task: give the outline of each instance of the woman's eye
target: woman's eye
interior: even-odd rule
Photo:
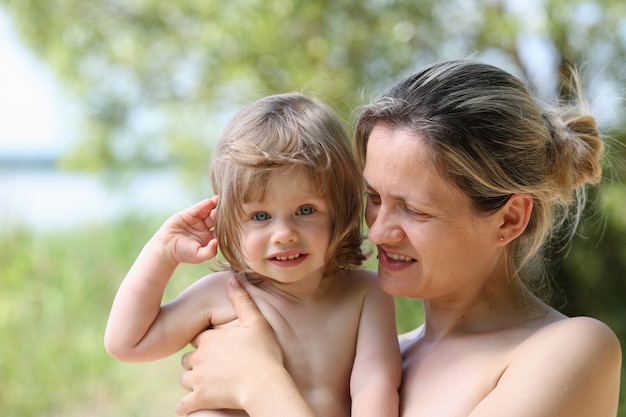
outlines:
[[[424,219],[432,217],[430,215],[421,211],[413,209],[407,206],[405,206],[405,210],[411,215],[415,217],[424,218]]]
[[[311,215],[316,210],[311,206],[305,206],[298,209],[298,214],[303,215]]]
[[[265,221],[269,219],[270,217],[270,215],[268,213],[264,212],[261,212],[253,214],[251,218],[256,221]]]
[[[377,194],[366,192],[366,197],[368,201],[374,204],[380,204],[381,200],[380,201],[380,196]]]

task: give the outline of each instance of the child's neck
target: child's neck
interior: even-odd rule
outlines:
[[[310,299],[316,297],[323,291],[327,284],[334,277],[323,276],[323,272],[320,272],[300,280],[293,282],[281,282],[267,277],[259,278],[252,278],[250,281],[257,287],[267,292],[272,293],[280,297],[295,301],[301,301]]]

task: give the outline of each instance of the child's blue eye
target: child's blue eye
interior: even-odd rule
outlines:
[[[269,219],[270,217],[268,213],[264,212],[258,212],[260,213],[255,213],[252,217],[253,220],[258,221],[264,221]]]
[[[303,215],[308,215],[312,214],[315,210],[313,207],[309,206],[305,206],[298,209],[298,214]]]

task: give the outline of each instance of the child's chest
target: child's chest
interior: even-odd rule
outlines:
[[[278,305],[258,298],[257,304],[274,330],[280,343],[287,360],[287,366],[299,364],[314,373],[314,368],[333,366],[344,363],[349,362],[346,366],[351,368],[355,351],[362,304],[359,300],[347,298],[340,300],[330,300],[302,302],[288,305]]]
[[[296,369],[305,369],[310,373],[315,373],[317,369],[333,368],[345,364],[345,369],[351,369],[355,351],[359,324],[361,316],[364,294],[360,292],[343,292],[313,299],[294,301],[280,298],[275,295],[252,289],[250,294],[275,333],[284,353],[287,367]],[[239,323],[234,308],[227,299],[226,301],[214,309],[212,321],[215,328],[235,326]]]
[[[293,302],[286,300],[278,300],[271,295],[251,292],[252,297],[274,331],[283,351],[285,366],[302,394],[318,415],[349,416],[350,410],[350,379],[355,356],[359,323],[363,304],[362,295],[356,294],[338,298],[328,297],[323,299]],[[220,311],[222,324],[214,327],[225,327],[238,325],[235,312],[226,305]]]
[[[341,304],[318,306],[300,306],[300,308],[275,311],[271,308],[262,309],[275,332],[284,354],[285,367],[309,404],[316,410],[318,415],[348,416],[350,408],[350,380],[355,357],[359,322],[361,310],[359,304],[346,302]]]
[[[291,299],[247,284],[246,287],[260,310],[274,331],[283,351],[285,366],[302,394],[318,415],[350,416],[350,380],[356,352],[358,331],[367,289],[361,281],[353,280],[327,289],[321,296],[304,299]],[[226,327],[239,325],[235,310],[229,302],[221,304],[215,311],[214,327]]]

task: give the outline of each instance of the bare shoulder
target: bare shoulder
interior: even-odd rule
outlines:
[[[519,346],[513,360],[521,363],[532,361],[539,362],[543,360],[555,371],[562,367],[563,374],[581,372],[595,373],[610,372],[617,365],[618,369],[621,362],[621,348],[619,340],[613,331],[604,323],[596,319],[588,317],[568,317],[546,324],[535,331]]]
[[[327,292],[326,295],[333,294],[344,297],[364,297],[369,293],[382,292],[378,283],[378,276],[376,272],[362,269],[340,269],[331,277],[327,277],[325,287]]]
[[[207,275],[199,279],[187,288],[186,292],[200,293],[202,296],[206,296],[208,291],[226,294],[226,286],[228,279],[232,277],[233,273],[230,271],[219,271]]]
[[[331,286],[329,287],[333,289],[325,294],[329,295],[332,291],[333,297],[341,298],[343,307],[350,304],[345,301],[352,300],[352,306],[364,311],[371,311],[373,315],[377,314],[382,315],[395,315],[393,304],[393,297],[382,290],[379,284],[377,272],[364,269],[352,269],[340,271],[340,276],[333,277]]]
[[[356,283],[360,283],[361,285],[370,286],[374,286],[380,288],[378,281],[378,276],[377,272],[371,270],[361,269],[352,269],[354,270],[349,270],[347,275],[349,280],[351,280]]]
[[[562,318],[562,319],[547,323],[531,332],[527,338],[514,349],[508,365],[500,377],[497,390],[480,405],[483,411],[491,407],[494,411],[513,398],[529,398],[541,399],[525,405],[509,415],[540,416],[546,415],[589,416],[615,416],[619,396],[621,365],[621,346],[614,332],[605,324],[598,320],[587,317]],[[493,415],[476,412],[473,416]]]
[[[235,311],[229,299],[227,291],[227,282],[234,274],[229,271],[220,271],[208,275],[201,278],[195,282],[184,291],[173,302],[169,303],[170,306],[185,305],[187,309],[192,309],[194,312],[202,314],[211,325],[217,325],[234,320],[236,317]]]
[[[587,355],[594,356],[598,354],[621,354],[621,347],[618,339],[614,332],[604,323],[594,318],[586,317],[578,317],[564,318],[546,325],[537,330],[522,346],[525,349],[536,350],[540,350],[552,347],[556,348],[567,346],[567,352],[574,352],[579,355]]]

